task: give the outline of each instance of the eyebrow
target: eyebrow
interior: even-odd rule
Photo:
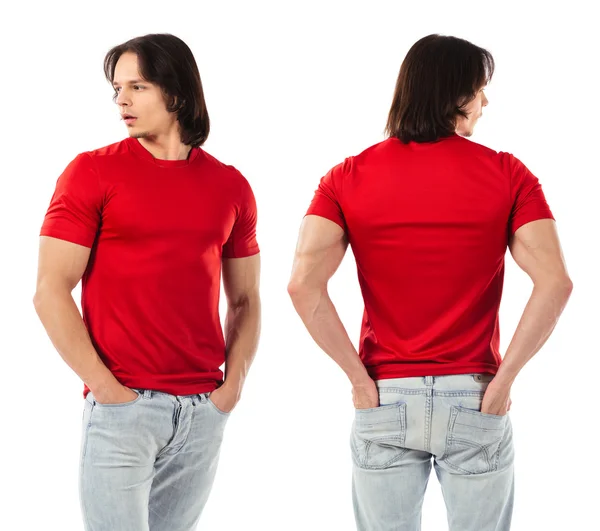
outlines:
[[[129,84],[132,84],[145,83],[145,81],[137,79],[129,81]],[[120,85],[120,83],[116,82],[113,82],[113,86]]]

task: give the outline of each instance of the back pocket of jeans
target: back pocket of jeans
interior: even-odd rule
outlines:
[[[445,462],[451,467],[464,474],[479,474],[497,470],[500,445],[505,431],[507,415],[502,416],[482,413],[478,411],[458,406],[451,406],[450,419],[444,456]]]
[[[351,440],[352,456],[357,466],[369,469],[381,469],[386,468],[401,458],[407,451],[403,447],[406,436],[406,403],[402,402],[368,409],[356,409],[352,429]]]

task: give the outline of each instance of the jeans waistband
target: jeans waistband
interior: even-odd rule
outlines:
[[[202,403],[206,402],[210,394],[210,392],[196,394],[184,395],[175,395],[161,391],[158,391],[150,389],[131,388],[142,395],[142,399],[150,399],[154,396],[158,395],[165,396],[169,398],[174,401],[181,402],[184,400],[189,399],[194,405],[199,402]]]
[[[392,388],[415,389],[431,388],[436,390],[471,389],[481,389],[482,386],[486,386],[495,376],[488,373],[470,373],[468,374],[426,376],[395,378],[377,380],[376,384],[378,388]]]

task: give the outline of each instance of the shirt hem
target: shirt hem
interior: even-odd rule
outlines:
[[[488,373],[494,375],[497,373],[499,366],[485,363],[477,363],[458,365],[412,366],[408,364],[402,364],[386,365],[374,367],[367,367],[367,371],[373,380],[378,380],[407,377],[434,376]]]
[[[85,247],[92,248],[95,237],[91,237],[79,235],[72,235],[74,234],[67,231],[63,231],[55,229],[44,228],[40,231],[39,236],[45,236],[54,238],[76,244],[81,245]]]
[[[188,385],[170,386],[169,385],[157,386],[142,382],[131,382],[123,385],[131,389],[153,390],[152,391],[165,393],[177,396],[193,395],[212,392],[218,387],[218,383],[214,381],[201,384]],[[83,398],[85,399],[89,391],[88,385],[84,385]]]
[[[234,253],[223,253],[222,255],[222,259],[246,258],[260,254],[260,250],[258,247],[254,247],[256,248],[246,250],[246,251]]]
[[[304,217],[312,215],[324,218],[329,220],[341,227],[345,232],[346,230],[345,223],[341,221],[337,215],[327,212],[321,211],[313,207],[308,210],[305,214]]]

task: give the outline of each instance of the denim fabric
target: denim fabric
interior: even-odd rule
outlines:
[[[481,402],[492,375],[487,373],[385,379],[376,381],[380,398],[380,407],[356,410],[351,435],[353,466],[352,494],[358,531],[419,531],[421,527],[421,509],[431,469],[432,462],[443,493],[450,531],[506,531],[510,529],[514,492],[514,451],[510,415],[481,414]]]
[[[139,394],[135,400],[123,404],[103,405],[97,402],[90,391],[84,402],[79,483],[81,507],[86,531],[191,531],[195,529],[202,510],[208,498],[215,476],[224,429],[228,414],[217,409],[207,393],[177,396],[151,390],[133,389]]]

